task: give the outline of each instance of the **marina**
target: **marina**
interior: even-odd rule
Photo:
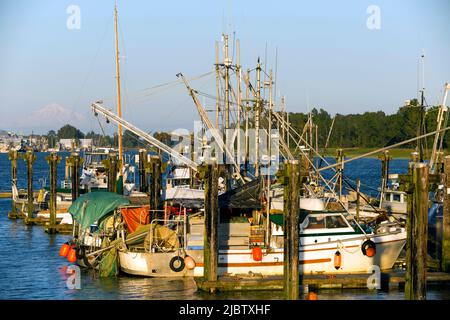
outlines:
[[[267,42],[264,56],[246,45],[252,41],[224,27],[209,47],[210,57],[194,67],[180,62],[171,80],[133,93],[127,89],[131,82],[126,51],[122,26],[130,22],[130,15],[120,13],[116,2],[105,28],[114,34],[107,40],[114,69],[109,65],[109,79],[102,84],[102,89],[83,98],[82,110],[90,116],[78,117],[72,112],[59,130],[51,129],[45,134],[32,132],[30,137],[1,129],[0,183],[0,299],[88,300],[92,299],[211,300],[241,299],[246,300],[450,300],[450,170],[448,104],[450,84],[436,79],[425,89],[425,53],[417,61],[417,98],[406,100],[396,113],[387,116],[383,111],[344,115],[310,107],[309,92],[306,96],[307,113],[298,112],[297,103],[288,103],[284,91],[289,88],[278,69],[278,46],[273,61],[267,58]],[[148,97],[164,92],[184,99],[171,117],[161,117],[162,108]],[[140,109],[130,100],[143,99],[148,109],[143,118],[132,114]],[[192,129],[172,129],[176,118],[194,122]],[[62,111],[55,105],[45,108],[44,116],[51,117]],[[77,121],[92,125],[86,134],[74,126]],[[161,122],[149,126],[144,119]],[[436,100],[427,90],[440,93]],[[397,94],[396,99],[404,98],[404,92]],[[157,62],[152,60],[147,63],[156,67]]]

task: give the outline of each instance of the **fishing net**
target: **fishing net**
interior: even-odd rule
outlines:
[[[111,242],[110,245],[115,245],[111,249],[103,253],[102,258],[99,264],[99,277],[113,277],[117,276],[119,272],[118,253],[118,248],[121,243],[120,238]]]

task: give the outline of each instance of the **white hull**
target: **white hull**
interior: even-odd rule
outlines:
[[[165,191],[165,196],[164,201],[171,200],[179,200],[183,199],[194,200],[203,200],[204,198],[204,190],[175,186],[177,187],[167,188]]]
[[[349,235],[347,239],[340,235],[340,242],[307,245],[315,237],[308,237],[302,238],[299,259],[300,273],[325,273],[329,274],[342,273],[370,273],[373,266],[378,266],[381,270],[392,268],[406,242],[406,231],[401,233],[385,235],[375,235],[370,239],[376,243],[376,255],[371,258],[364,255],[361,250],[361,244],[366,239],[363,235],[357,238],[353,235]],[[119,252],[121,270],[126,273],[137,275],[156,277],[203,276],[203,250],[187,250],[187,254],[193,257],[196,264],[195,269],[190,271],[186,269],[180,272],[173,272],[169,267],[169,261],[177,253],[155,253]],[[251,248],[244,250],[219,250],[219,266],[218,271],[220,275],[226,274],[238,274],[259,273],[263,275],[283,275],[283,249],[275,249],[270,252],[263,251],[262,261],[253,261]],[[337,250],[341,253],[341,267],[337,270],[334,265],[334,257]]]

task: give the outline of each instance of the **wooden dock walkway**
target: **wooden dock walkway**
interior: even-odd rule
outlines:
[[[12,198],[12,192],[10,191],[0,191],[0,199],[7,199]],[[26,196],[27,194],[27,192],[23,190],[19,190],[19,196]],[[34,197],[37,197],[39,194],[39,192],[35,192],[37,191],[33,192]]]
[[[283,290],[283,276],[273,276],[244,275],[240,276],[220,276],[216,282],[211,282],[207,281],[202,277],[195,278],[196,283],[199,290],[211,292],[211,289],[218,291],[268,291],[272,290],[276,291]],[[367,288],[367,280],[371,274],[343,274],[329,275],[321,274],[309,275],[301,275],[300,284],[304,286],[313,286],[319,289],[358,289]],[[381,272],[381,289],[386,289],[403,286],[405,282],[405,271],[393,271],[391,272]],[[438,284],[445,285],[450,284],[450,274],[441,272],[427,272],[427,284]]]

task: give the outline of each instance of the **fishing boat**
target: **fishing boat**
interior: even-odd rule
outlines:
[[[170,203],[180,203],[185,204],[189,203],[198,207],[203,205],[204,199],[204,190],[200,188],[199,184],[192,182],[198,180],[192,176],[192,170],[188,167],[182,164],[175,164],[170,170],[167,176],[166,181],[166,186],[163,193],[163,201]]]
[[[406,242],[406,232],[404,228],[390,223],[381,224],[376,230],[364,230],[356,221],[347,219],[343,212],[317,211],[301,211],[299,262],[301,273],[323,273],[327,274],[346,273],[367,273],[374,265],[383,270],[392,268]],[[191,232],[186,231],[184,219],[171,221],[167,225],[178,223],[178,230],[185,232],[184,241],[169,244],[165,247],[158,241],[152,228],[148,238],[155,238],[145,243],[129,245],[118,253],[121,271],[129,274],[153,277],[203,276],[203,218],[189,218],[188,228]],[[221,224],[219,228],[219,240],[218,269],[219,275],[234,275],[256,273],[263,275],[283,275],[283,243],[282,216],[272,215],[271,220],[276,225],[272,229],[271,246],[267,248],[252,245],[256,235],[251,230],[257,227],[248,222]]]
[[[194,193],[191,184],[192,172],[198,172],[198,164],[175,150],[163,144],[97,102],[91,105],[95,115],[102,114],[108,119],[124,127],[175,159],[179,160],[184,166],[177,167],[169,174],[165,191],[165,211],[164,217],[151,218],[150,223],[132,232],[125,229],[115,231],[120,238],[117,243],[92,252],[88,256],[101,256],[103,250],[116,250],[120,268],[123,272],[136,275],[160,277],[203,275],[204,218],[202,206],[193,206],[188,200],[204,198],[202,187],[198,186]],[[226,165],[226,175],[219,184],[226,192],[219,194],[220,219],[219,230],[219,272],[236,274],[254,272],[270,275],[283,274],[283,231],[280,223],[283,219],[283,204],[282,200],[283,186],[272,186],[273,174],[263,177],[260,173],[264,167],[257,156],[253,172],[246,170],[247,177],[243,178],[238,161],[223,140],[218,127],[213,125],[206,114],[205,109],[183,75],[179,74],[193,100],[204,126],[211,129],[211,134],[220,151],[229,157],[230,163]],[[327,190],[334,196],[326,198],[322,188],[321,200],[312,188],[307,187],[299,203],[304,216],[300,237],[300,263],[304,272],[367,272],[368,267],[377,263],[383,269],[391,268],[405,244],[406,234],[401,225],[386,220],[381,229],[377,226],[368,229],[354,220],[347,212],[331,210],[329,204],[341,201],[332,190]],[[333,228],[325,224],[311,233],[313,219],[340,223],[341,227]],[[310,157],[315,150],[311,145],[311,139],[301,151],[305,157]],[[287,158],[294,159],[283,138],[277,135]],[[285,126],[288,131],[295,131],[284,119],[274,113],[277,123]],[[225,73],[240,66],[233,66],[226,57],[222,66]],[[246,76],[247,86],[253,90],[255,95],[259,95],[260,83],[253,87]],[[224,98],[227,108],[218,108],[231,112],[229,96]],[[261,159],[274,159],[269,148],[269,154],[260,154]],[[308,179],[319,174],[316,168],[312,168]],[[259,61],[256,70],[260,78],[261,67]],[[271,108],[267,108],[270,126]],[[173,209],[174,199],[181,200]],[[225,123],[222,130],[232,125]],[[260,123],[255,120],[256,130]],[[260,258],[255,254],[260,249]],[[342,265],[336,266],[338,259]],[[261,108],[265,105],[260,99]]]
[[[108,182],[107,169],[105,166],[104,162],[111,153],[116,152],[116,150],[112,148],[95,148],[94,150],[85,152],[84,157],[82,173],[80,179],[80,185],[81,189],[88,191],[87,192],[100,189],[106,190],[108,186]]]

